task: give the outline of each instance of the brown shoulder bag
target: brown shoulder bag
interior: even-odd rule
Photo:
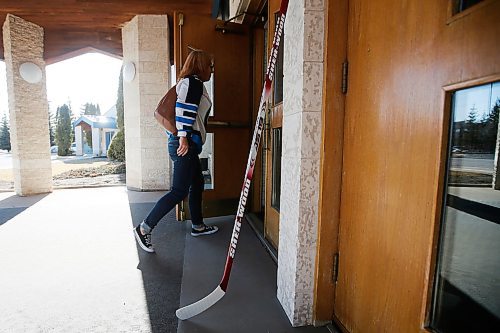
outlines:
[[[177,132],[175,121],[175,107],[177,98],[176,89],[175,85],[171,88],[170,88],[160,101],[157,106],[154,112],[154,116],[155,118],[161,126],[171,133],[176,134]]]

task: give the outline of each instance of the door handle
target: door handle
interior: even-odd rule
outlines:
[[[248,123],[240,122],[235,122],[217,121],[209,120],[207,124],[207,125],[211,127],[224,128],[248,128],[249,126],[249,124]]]

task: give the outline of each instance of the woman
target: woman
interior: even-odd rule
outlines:
[[[218,231],[217,226],[208,226],[203,223],[202,210],[202,194],[204,187],[204,182],[199,155],[206,138],[206,132],[205,128],[212,103],[205,88],[203,82],[209,81],[213,68],[212,59],[202,50],[195,50],[189,54],[179,76],[180,78],[176,86],[177,98],[175,111],[177,133],[169,133],[168,150],[174,166],[172,190],[159,199],[146,218],[134,230],[135,237],[142,249],[150,253],[154,252],[151,240],[151,232],[160,220],[164,216],[189,194],[189,205],[192,221],[191,235],[196,236],[212,234]]]

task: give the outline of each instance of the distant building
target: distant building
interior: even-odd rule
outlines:
[[[82,155],[90,153],[94,156],[107,156],[107,152],[113,136],[118,130],[117,125],[116,106],[112,106],[103,116],[83,115],[74,122],[73,126],[75,131],[76,155]],[[92,132],[92,148],[86,143],[85,132]]]

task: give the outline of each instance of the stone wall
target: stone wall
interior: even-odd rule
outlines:
[[[312,318],[315,262],[317,242],[320,160],[322,121],[323,57],[324,31],[324,2],[320,0],[290,1],[285,25],[284,62],[284,86],[282,175],[281,192],[281,202],[278,262],[278,298],[293,326],[307,325],[312,323]]]
[[[159,126],[153,116],[153,112],[158,102],[170,86],[170,70],[168,34],[168,19],[166,15],[138,15],[122,28],[123,56],[123,63],[134,62],[136,71],[135,78],[130,82],[124,81],[124,114],[127,174],[127,187],[136,190],[164,190],[170,188],[171,168],[167,152],[167,140],[165,131]]]
[[[52,177],[48,115],[48,106],[46,89],[45,63],[43,58],[44,46],[44,33],[42,28],[21,18],[8,14],[3,26],[4,53],[6,66],[12,153],[13,161],[14,187],[17,195],[28,195],[52,191]],[[37,83],[28,83],[19,75],[19,67],[27,61],[36,64],[42,71],[42,79]]]

